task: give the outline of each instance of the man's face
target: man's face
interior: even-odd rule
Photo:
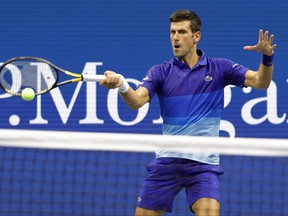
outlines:
[[[182,58],[184,58],[191,53],[191,50],[196,49],[196,45],[198,41],[200,36],[200,32],[197,32],[198,35],[192,33],[190,26],[190,21],[183,21],[179,22],[172,22],[170,25],[170,38],[173,52],[175,57]]]

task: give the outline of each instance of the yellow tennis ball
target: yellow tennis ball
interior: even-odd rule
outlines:
[[[22,99],[26,101],[30,101],[34,99],[35,95],[35,93],[33,89],[31,88],[26,88],[22,90],[21,95]]]

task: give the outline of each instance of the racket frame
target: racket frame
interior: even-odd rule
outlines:
[[[84,75],[69,71],[63,69],[59,67],[47,60],[42,58],[30,56],[17,56],[19,57],[14,57],[4,62],[0,67],[0,73],[5,67],[7,65],[15,61],[22,60],[35,60],[35,62],[41,62],[45,63],[51,67],[55,69],[56,73],[55,81],[53,85],[52,85],[48,88],[35,93],[36,96],[39,95],[46,93],[57,87],[70,83],[84,81],[100,81],[100,80],[105,78],[105,75]],[[63,73],[69,76],[74,77],[73,79],[66,80],[61,82],[57,82],[59,81],[59,72]],[[0,87],[6,92],[12,95],[17,96],[21,96],[21,93],[17,92],[14,92],[4,87],[0,81]]]

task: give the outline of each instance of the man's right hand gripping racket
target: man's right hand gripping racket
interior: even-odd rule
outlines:
[[[12,95],[17,96],[21,96],[22,91],[27,88],[33,89],[36,95],[40,95],[50,91],[55,88],[69,83],[84,81],[91,81],[98,82],[106,77],[103,75],[85,75],[72,72],[65,70],[60,68],[48,61],[42,58],[25,56],[15,57],[3,63],[0,67],[0,87],[6,92]],[[60,82],[60,74],[65,74],[71,78]]]

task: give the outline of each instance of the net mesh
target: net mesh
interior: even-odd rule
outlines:
[[[164,145],[172,149],[175,144],[179,145],[189,151],[199,151],[200,145],[203,152],[203,141],[209,151],[216,149],[221,155],[221,164],[226,173],[221,177],[221,215],[228,216],[245,215],[286,215],[288,211],[288,165],[288,141],[283,139],[236,139],[214,139],[214,147],[210,138],[168,137],[157,135],[121,134],[67,132],[39,131],[1,130],[0,151],[0,215],[6,216],[13,215],[21,216],[32,215],[78,215],[133,215],[139,190],[146,176],[146,166],[154,157],[153,149]],[[175,199],[173,213],[167,213],[164,215],[191,215],[183,190]]]

